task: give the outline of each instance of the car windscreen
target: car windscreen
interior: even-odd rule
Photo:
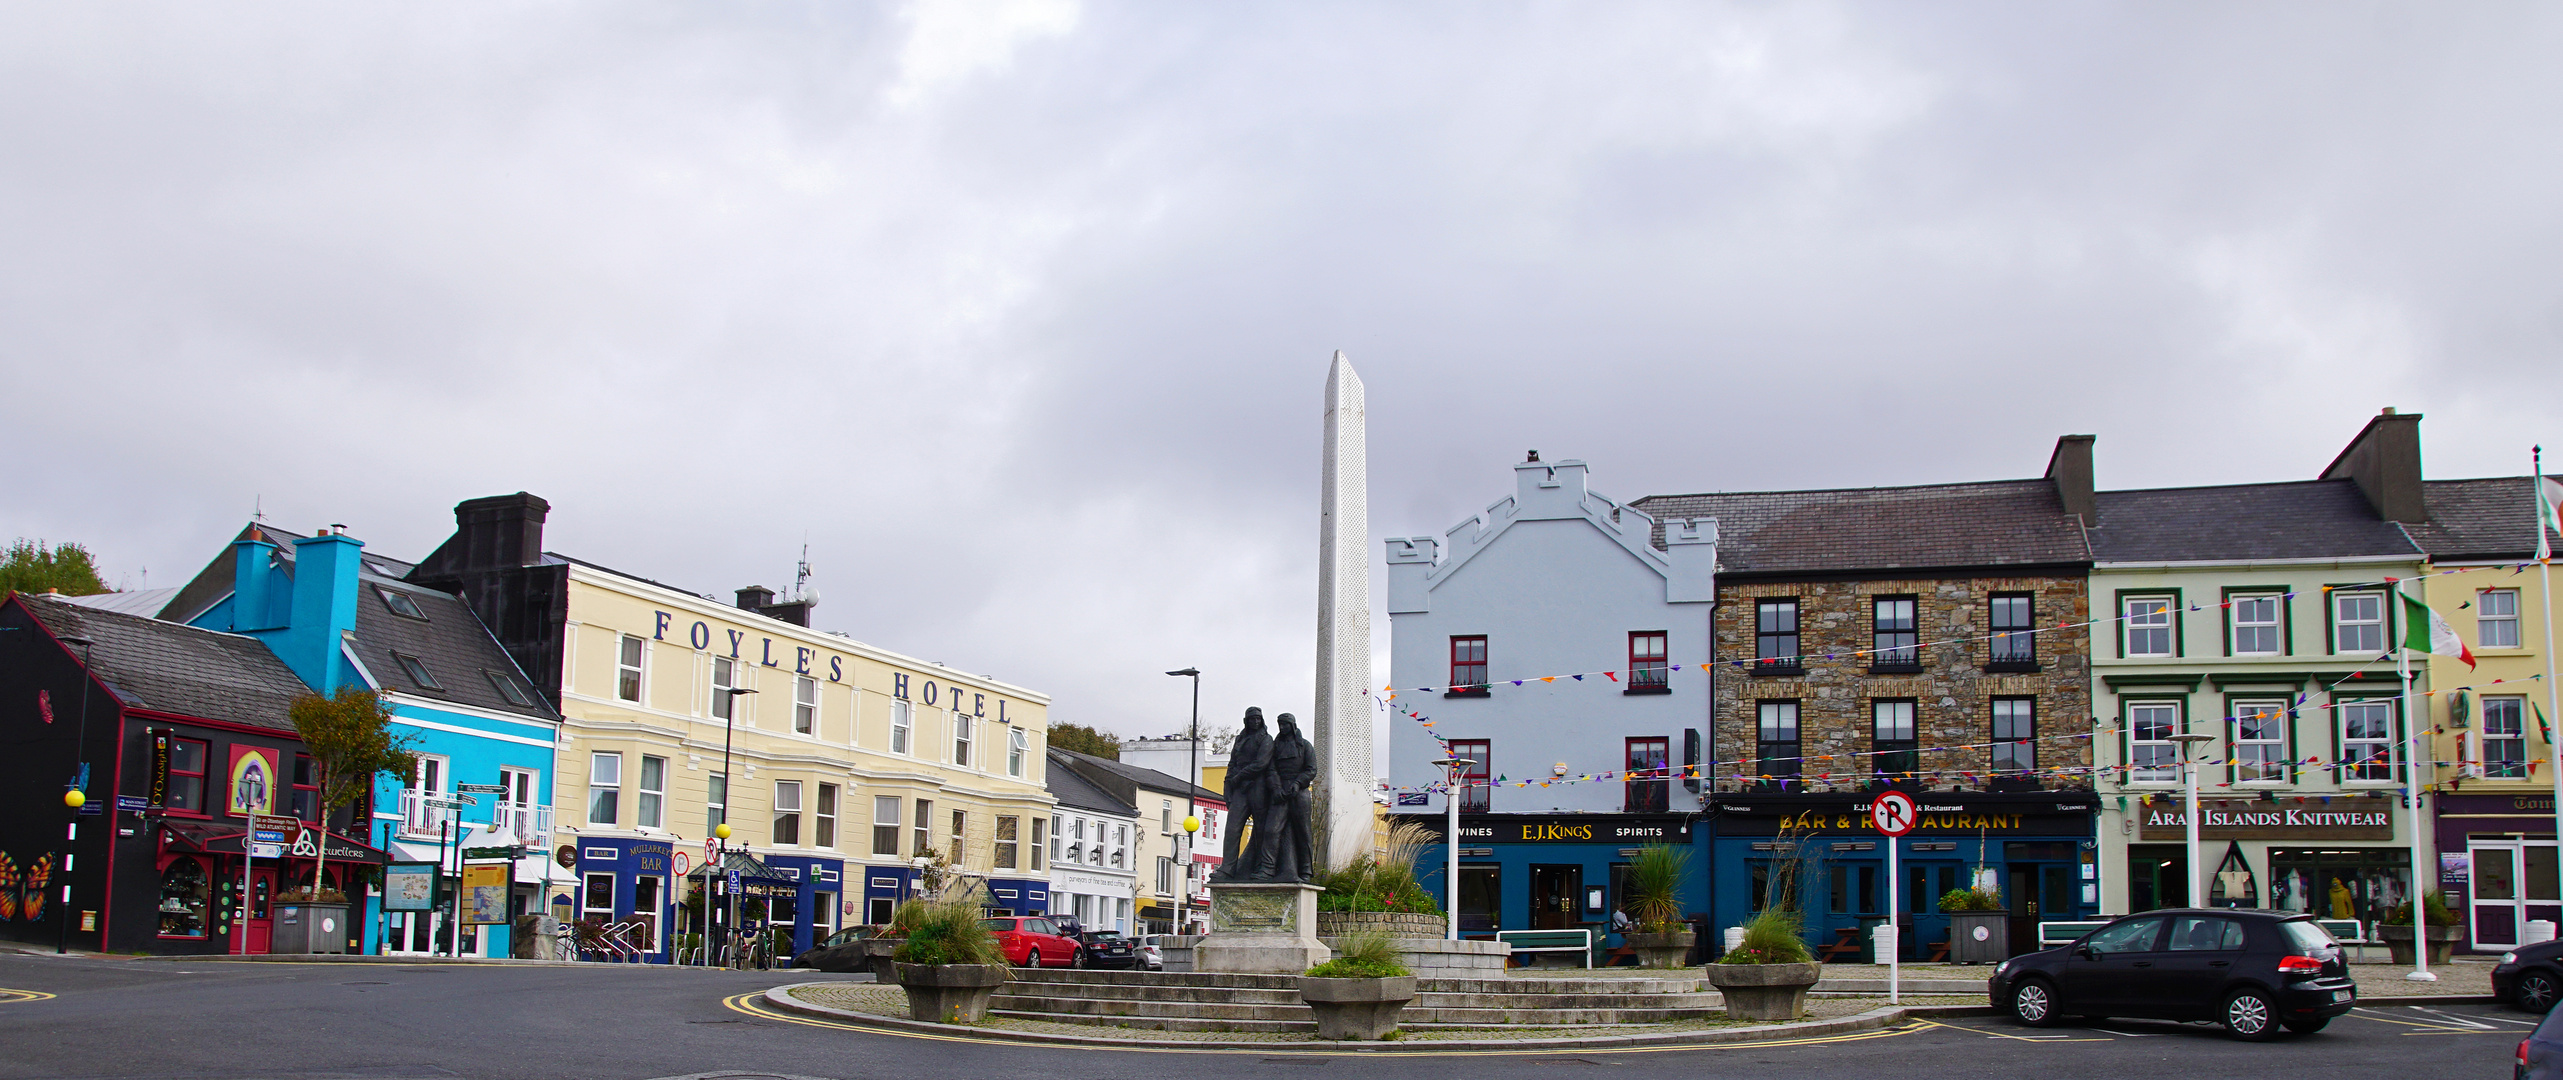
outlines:
[[[993,932],[1000,932],[1015,930],[1015,920],[1010,918],[992,918],[983,920],[983,926]]]
[[[2295,919],[2282,922],[2281,927],[2293,951],[2300,955],[2311,955],[2317,952],[2337,949],[2337,944],[2330,934],[2317,923],[2309,919]]]

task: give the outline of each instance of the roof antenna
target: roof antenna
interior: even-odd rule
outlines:
[[[796,575],[791,597],[793,601],[815,600],[815,596],[810,593],[807,586],[811,575],[811,567],[807,560],[808,545],[805,541],[797,566]]]
[[[253,522],[260,523],[264,522],[263,507],[263,495],[254,495],[253,512]]]

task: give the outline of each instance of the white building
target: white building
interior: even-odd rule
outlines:
[[[1137,893],[1138,820],[1136,808],[1055,761],[1045,778],[1056,804],[1049,837],[1050,875],[1049,915],[1071,917],[1088,929],[1133,933],[1134,904]]]

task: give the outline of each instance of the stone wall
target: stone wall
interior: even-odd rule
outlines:
[[[1319,911],[1317,919],[1318,934],[1322,937],[1337,937],[1360,930],[1375,930],[1400,938],[1443,938],[1448,930],[1444,916],[1403,912]]]
[[[2085,576],[2049,576],[1766,582],[1720,581],[1715,621],[1717,697],[1714,730],[1715,761],[1751,759],[1756,751],[1759,701],[1798,699],[1801,753],[1808,756],[1864,754],[1872,749],[1872,701],[1913,698],[1924,787],[1987,788],[1992,699],[2000,695],[2036,698],[2036,763],[2041,767],[2091,764],[2089,741],[2055,738],[2091,731],[2089,602]],[[2031,593],[2033,626],[2074,625],[2037,633],[2035,672],[1989,672],[1991,597],[1997,593]],[[1852,652],[1873,648],[1872,598],[1907,595],[1915,599],[1921,670],[1913,673],[1872,673],[1872,656]],[[1755,675],[1749,665],[1756,649],[1756,599],[1797,597],[1803,675]],[[1787,790],[1845,790],[1867,785],[1871,758],[1845,756],[1834,761],[1808,760]],[[2039,778],[2038,787],[2089,789],[2087,776]],[[1729,792],[1744,788],[1733,766],[1720,766],[1716,787]]]

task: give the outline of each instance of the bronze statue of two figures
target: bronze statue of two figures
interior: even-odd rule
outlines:
[[[1233,743],[1223,790],[1229,813],[1221,868],[1211,877],[1214,882],[1259,883],[1308,882],[1315,871],[1311,830],[1311,785],[1319,773],[1315,747],[1301,733],[1291,713],[1278,716],[1279,734],[1267,734],[1260,708],[1248,708],[1243,718],[1243,731]]]

